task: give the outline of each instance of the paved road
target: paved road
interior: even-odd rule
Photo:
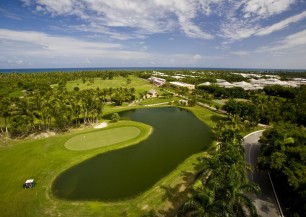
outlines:
[[[262,134],[263,131],[258,131],[248,135],[244,138],[245,154],[246,159],[249,163],[253,165],[254,167],[254,170],[252,174],[248,174],[249,179],[260,185],[261,190],[261,194],[259,196],[253,195],[249,195],[255,205],[257,209],[258,215],[261,217],[279,217],[281,216],[278,209],[276,201],[274,196],[272,187],[267,173],[259,172],[255,167],[256,162],[257,164],[257,157],[260,151],[260,145],[258,142],[259,138]]]

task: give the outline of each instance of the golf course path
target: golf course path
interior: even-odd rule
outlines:
[[[263,130],[259,131],[256,131],[244,137],[245,156],[248,163],[252,165],[254,169],[253,173],[248,174],[249,179],[259,185],[261,189],[261,193],[257,196],[258,195],[249,195],[255,205],[257,209],[258,215],[261,217],[277,217],[281,216],[278,208],[276,200],[274,195],[272,186],[267,173],[256,170],[257,157],[260,152],[260,144],[258,141],[262,134]]]

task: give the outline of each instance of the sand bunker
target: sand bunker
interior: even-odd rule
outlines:
[[[99,125],[94,126],[94,128],[98,129],[107,127],[107,123],[106,122],[102,122],[104,123],[100,123]]]

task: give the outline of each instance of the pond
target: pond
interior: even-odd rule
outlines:
[[[98,155],[79,164],[65,171],[57,177],[52,186],[52,190],[56,197],[68,200],[89,200],[112,201],[130,198],[138,195],[152,187],[155,183],[168,174],[187,158],[208,146],[212,141],[209,127],[204,124],[190,112],[186,110],[174,107],[166,107],[162,108],[157,108],[139,109],[131,110],[120,113],[120,117],[151,125],[154,129],[153,133],[145,140],[136,145]]]

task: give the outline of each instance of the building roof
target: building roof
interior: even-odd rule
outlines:
[[[147,92],[150,94],[156,94],[158,92],[154,89],[152,89]]]
[[[248,86],[252,86],[250,83],[243,81],[239,82],[233,82],[232,84],[236,86],[244,87]]]
[[[231,87],[234,85],[226,81],[223,82],[220,82],[216,83],[220,86],[227,87]]]
[[[178,86],[190,88],[194,89],[195,87],[195,85],[191,84],[184,83],[180,82],[170,82],[170,84]]]
[[[205,82],[198,85],[201,86],[208,86],[212,84],[209,82]]]

